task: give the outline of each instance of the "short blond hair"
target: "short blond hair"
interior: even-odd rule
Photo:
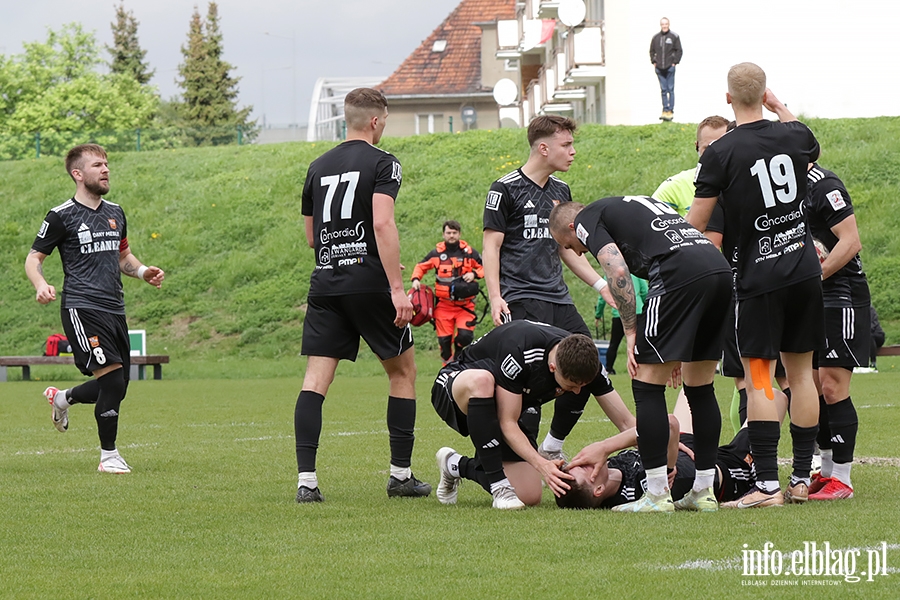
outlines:
[[[359,130],[364,129],[372,117],[381,117],[387,108],[388,103],[383,93],[371,88],[357,88],[347,94],[344,101],[344,116],[348,129]]]
[[[733,103],[749,107],[761,105],[766,88],[766,76],[764,71],[754,63],[745,62],[732,66],[728,73],[728,90]]]

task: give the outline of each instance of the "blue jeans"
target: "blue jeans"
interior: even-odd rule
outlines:
[[[675,67],[674,65],[666,69],[661,69],[657,66],[655,70],[660,83],[663,112],[673,112],[674,108],[674,89]]]

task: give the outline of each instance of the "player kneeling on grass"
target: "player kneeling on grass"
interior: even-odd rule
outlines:
[[[440,370],[432,389],[432,403],[443,420],[461,435],[470,437],[475,448],[474,458],[465,457],[447,446],[436,453],[442,479],[436,493],[442,504],[455,504],[461,477],[475,481],[492,494],[494,508],[515,509],[540,503],[542,477],[555,495],[564,494],[572,477],[560,471],[563,459],[547,460],[538,453],[537,442],[541,406],[566,392],[579,393],[583,387],[594,395],[612,422],[622,431],[633,428],[635,421],[601,368],[596,347],[589,337],[568,332],[545,324],[522,320],[505,324],[486,334],[461,351],[455,359]]]
[[[714,481],[712,487],[714,498],[696,500],[691,498],[696,471],[694,456],[694,438],[690,408],[684,396],[680,396],[669,419],[670,437],[667,454],[669,483],[674,501],[671,510],[710,512],[717,510],[717,502],[726,502],[738,499],[750,490],[755,481],[747,427],[742,427],[729,444],[721,446],[717,450]],[[612,509],[640,499],[647,488],[647,479],[640,452],[624,449],[636,444],[636,430],[630,430],[586,447],[562,470],[573,476],[569,492],[555,499],[560,508],[582,509]],[[783,419],[788,401],[781,395],[776,401],[779,414]],[[612,456],[617,450],[625,450]]]
[[[43,393],[51,405],[54,426],[62,433],[68,429],[68,408],[75,403],[93,404],[101,446],[101,459],[97,471],[118,474],[130,473],[130,467],[119,454],[116,445],[119,411],[128,387],[130,346],[124,306],[121,273],[140,279],[158,288],[164,279],[164,272],[156,266],[145,266],[132,254],[127,238],[127,223],[121,207],[102,198],[109,190],[109,169],[105,149],[93,143],[71,148],[66,158],[66,169],[76,184],[76,191],[73,197],[50,211],[45,218],[25,262],[27,276],[36,289],[36,300],[43,305],[56,300],[56,290],[44,279],[42,265],[54,248],[58,247],[65,275],[61,311],[63,328],[72,345],[75,363],[82,373],[95,378],[65,391],[49,386]]]

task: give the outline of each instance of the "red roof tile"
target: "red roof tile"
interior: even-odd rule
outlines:
[[[432,33],[398,68],[392,75],[378,86],[386,96],[413,95],[446,95],[490,91],[481,85],[481,28],[474,24],[516,18],[515,0],[463,0],[449,16]],[[433,52],[434,41],[447,40],[446,49],[442,52]]]

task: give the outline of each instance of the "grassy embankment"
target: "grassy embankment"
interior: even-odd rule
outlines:
[[[299,197],[307,165],[332,144],[295,143],[278,145],[210,148],[111,155],[113,201],[123,205],[129,218],[129,239],[138,258],[166,269],[167,280],[161,291],[128,279],[125,283],[131,327],[149,330],[148,351],[172,355],[168,377],[224,377],[296,375],[303,366],[298,356],[304,305],[313,258],[304,238]],[[527,150],[523,131],[502,130],[384,140],[382,147],[402,159],[405,180],[397,206],[403,261],[410,269],[438,240],[441,221],[456,217],[463,225],[463,238],[481,248],[480,226],[484,195],[491,181],[523,163]],[[895,199],[900,180],[900,118],[809,121],[824,147],[821,164],[842,176],[854,200],[864,248],[863,256],[876,304],[891,343],[900,342],[900,239]],[[46,336],[60,329],[57,306],[39,307],[21,265],[45,211],[71,195],[73,188],[58,157],[2,163],[0,239],[3,291],[0,295],[0,354],[39,354]],[[650,194],[664,178],[695,164],[692,125],[625,127],[583,126],[576,138],[578,155],[570,172],[563,175],[577,200],[588,201],[611,194]],[[592,323],[594,292],[574,279],[569,282],[580,311]],[[370,374],[380,370],[365,350],[358,365],[342,367],[344,373]],[[436,357],[434,336],[428,328],[418,330],[417,345],[432,359]],[[62,273],[55,255],[46,261],[47,278],[61,288]],[[36,369],[38,377],[75,376],[73,369]]]

